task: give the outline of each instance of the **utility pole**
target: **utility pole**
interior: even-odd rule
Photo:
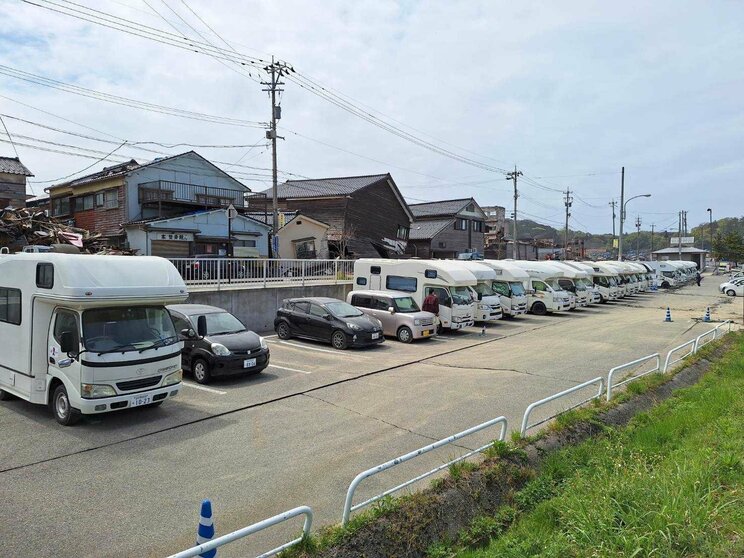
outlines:
[[[565,262],[568,258],[568,247],[569,225],[569,219],[571,215],[570,210],[572,204],[573,198],[570,194],[571,194],[570,189],[566,189],[564,202],[566,210],[565,226],[564,237],[564,254],[563,259]]]
[[[637,232],[636,247],[636,259],[639,260],[640,258],[640,231],[642,222],[640,216],[637,216],[635,225],[636,225]]]
[[[512,256],[514,259],[518,259],[517,224],[517,208],[518,192],[517,185],[518,177],[523,175],[522,171],[518,171],[516,165],[514,171],[506,174],[506,179],[513,181],[514,192],[513,199],[514,203],[513,220],[513,251]]]
[[[684,210],[679,212],[678,235],[678,258],[681,262],[682,258],[682,243],[681,241],[682,237],[682,226],[683,216]]]
[[[614,241],[616,238],[616,230],[615,225],[616,217],[616,213],[615,209],[617,205],[617,202],[613,199],[609,204],[612,208],[612,234],[613,244],[612,249],[614,252]]]
[[[651,224],[651,240],[650,245],[649,260],[649,262],[652,257],[653,249],[654,234],[655,224]]]
[[[625,216],[624,197],[624,167],[622,167],[621,172],[621,191],[620,206],[621,210],[619,227],[618,250],[618,261],[622,261],[623,234],[623,224]]]
[[[272,198],[273,220],[272,232],[275,236],[279,227],[278,196],[277,141],[277,122],[281,117],[281,106],[277,105],[276,100],[276,94],[284,91],[279,87],[285,83],[280,81],[281,77],[288,72],[288,66],[281,62],[276,63],[272,55],[272,61],[270,65],[263,68],[270,74],[270,82],[262,82],[262,85],[268,86],[262,90],[270,93],[271,105],[271,114],[270,127],[266,134],[267,139],[270,139],[272,144]]]
[[[709,248],[710,250],[711,262],[713,259],[713,230],[712,209],[708,207],[707,211],[709,214],[709,228],[710,244]]]

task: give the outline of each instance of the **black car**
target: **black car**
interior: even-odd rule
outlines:
[[[182,366],[184,370],[190,371],[197,382],[203,384],[208,383],[212,377],[239,374],[258,374],[269,365],[270,353],[268,346],[263,338],[246,328],[242,322],[224,309],[211,306],[194,304],[180,304],[167,306],[184,346],[182,353]]]
[[[341,300],[330,298],[312,297],[314,298],[296,298],[284,300],[282,307],[278,309],[274,324],[279,339],[288,339],[294,336],[329,342],[337,349],[375,345],[384,342],[382,323],[377,319],[363,313],[353,306]]]

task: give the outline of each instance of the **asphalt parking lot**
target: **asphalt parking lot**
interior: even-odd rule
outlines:
[[[25,556],[162,556],[193,544],[200,499],[213,498],[218,533],[224,533],[303,503],[314,507],[318,525],[338,521],[347,484],[361,470],[499,415],[505,415],[515,430],[528,403],[608,371],[611,367],[657,351],[664,351],[710,328],[696,321],[710,305],[714,319],[741,318],[741,301],[717,294],[718,278],[706,277],[702,287],[688,286],[676,292],[638,295],[617,303],[543,317],[526,316],[492,325],[483,335],[475,328],[408,345],[391,340],[370,349],[338,352],[326,345],[300,340],[282,341],[270,336],[271,366],[258,376],[221,380],[202,387],[187,377],[178,399],[154,409],[138,409],[89,418],[74,428],[60,428],[46,409],[16,400],[0,403],[0,483],[4,504],[0,516],[2,540],[10,554]],[[486,431],[457,446],[426,455],[416,464],[368,480],[359,492],[360,499],[412,476],[467,447],[474,447],[496,436],[497,431]],[[221,556],[245,555],[297,529],[293,524],[220,551]],[[663,323],[665,307],[670,306],[674,322]]]

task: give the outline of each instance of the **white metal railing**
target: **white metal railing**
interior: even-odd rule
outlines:
[[[563,413],[580,406],[589,401],[600,398],[604,390],[604,377],[597,377],[540,400],[530,404],[525,411],[523,418],[520,432],[521,436],[525,436],[527,430],[534,427],[542,424],[550,420]],[[599,383],[598,393],[591,397],[558,412],[542,420],[532,424],[528,424],[529,417],[533,410],[538,407],[587,387],[596,383]]]
[[[643,357],[613,368],[609,372],[607,382],[606,400],[610,401],[612,394],[612,389],[640,378],[651,373],[660,371],[661,365],[661,360],[659,352]],[[651,360],[655,360],[655,366],[651,369],[639,374],[626,378],[622,381],[613,385],[613,376],[617,373],[624,370],[637,367]]]
[[[199,257],[195,258],[169,258],[188,286],[216,286],[217,290],[228,285],[263,287],[274,285],[304,285],[316,283],[350,283],[353,278],[353,260],[328,259],[327,260],[289,259],[227,258],[223,257]]]
[[[301,515],[305,516],[302,535],[295,539],[258,556],[257,558],[266,558],[275,555],[300,542],[309,535],[312,524],[313,516],[312,508],[306,506],[300,506],[259,522],[235,531],[169,556],[168,558],[193,558],[212,550]]]
[[[663,371],[664,373],[668,372],[670,366],[685,359],[696,352],[696,339],[693,339],[672,349],[668,352],[666,357]],[[671,360],[673,354],[684,349],[689,347],[689,351],[682,356]]]
[[[358,474],[351,483],[347,492],[342,517],[342,525],[346,526],[352,512],[381,499],[397,491],[436,473],[452,465],[476,454],[491,446],[492,442],[474,450],[468,452],[450,461],[382,493],[355,505],[352,505],[354,494],[359,484],[365,479],[419,456],[452,443],[460,439],[488,428],[497,424],[501,424],[501,431],[498,440],[502,442],[505,438],[507,426],[507,419],[502,416],[478,425],[384,463]]]
[[[696,353],[700,348],[711,342],[715,340],[717,336],[717,330],[718,329],[714,328],[710,330],[705,332],[698,336],[695,340],[694,352]],[[705,339],[705,341],[702,340]]]

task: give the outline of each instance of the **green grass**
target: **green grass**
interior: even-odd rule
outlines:
[[[627,428],[620,431],[610,430],[603,436],[549,456],[539,475],[513,496],[513,504],[506,521],[500,516],[490,520],[482,519],[461,535],[459,546],[481,546],[485,537],[491,541],[485,549],[460,551],[460,558],[591,557],[623,558],[636,557],[744,557],[744,341],[741,337],[736,348],[715,364],[699,384],[681,391],[654,409],[633,419]],[[628,385],[630,393],[642,391],[662,380],[653,375]]]

